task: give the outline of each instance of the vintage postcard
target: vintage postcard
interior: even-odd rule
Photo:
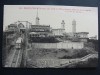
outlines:
[[[2,61],[2,65],[3,67],[20,68],[22,67],[27,68],[84,68],[97,67],[98,61],[98,8],[96,7],[92,7],[72,6],[67,6],[47,5],[4,5],[3,25],[3,36]]]

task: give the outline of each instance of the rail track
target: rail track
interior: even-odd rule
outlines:
[[[14,54],[12,58],[12,60],[9,67],[19,67],[19,65],[18,64],[22,61],[18,59],[21,59],[22,52],[21,48],[20,50],[15,50]]]

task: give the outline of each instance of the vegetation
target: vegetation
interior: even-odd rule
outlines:
[[[81,61],[77,63],[73,64],[73,66],[77,68],[80,67],[80,68],[83,67],[81,68],[88,67],[96,67],[98,64],[98,58],[90,58],[85,61]]]
[[[35,49],[33,50],[29,50],[28,54],[30,58],[31,57],[37,57],[42,58],[42,57],[44,58],[49,57],[47,58],[51,57],[49,58],[53,57],[51,58],[64,59],[69,59],[80,58],[86,56],[86,55],[96,53],[94,51],[85,49]]]
[[[19,36],[16,37],[16,34],[13,34],[13,32],[9,33],[3,32],[3,36],[2,47],[2,60],[3,66],[5,61],[5,60],[10,51],[14,46],[14,43],[13,43],[15,39],[16,38]],[[8,37],[10,38],[7,38]]]
[[[58,58],[60,59],[69,59],[80,58],[86,56],[86,55],[94,53],[93,51],[84,49],[75,49],[77,50],[66,51],[69,53],[61,57]]]
[[[50,38],[46,37],[32,37],[34,38],[30,38],[29,41],[29,42],[33,42],[44,43],[53,43],[60,42],[54,37],[48,37]]]
[[[88,43],[91,48],[92,47],[94,47],[95,51],[98,51],[99,50],[98,46],[99,48],[98,43],[99,43],[98,40],[90,40],[89,38]],[[90,44],[89,43],[92,43],[92,45]],[[87,44],[87,46],[88,46],[88,45]]]
[[[28,53],[28,58],[32,60],[31,61],[35,62],[34,61],[34,60],[39,59],[48,59],[46,58],[51,59],[57,59],[55,60],[64,59],[70,59],[68,60],[73,59],[81,58],[89,54],[94,54],[94,51],[91,50],[81,49],[76,50],[78,49],[35,49],[33,50],[29,50]],[[76,63],[71,64],[72,65],[65,66],[62,68],[75,67],[96,67],[98,62],[98,57],[90,57],[88,58],[84,61],[80,61]],[[59,65],[59,67],[61,66],[63,65]],[[69,62],[71,63],[71,61]],[[59,63],[58,61],[57,63]]]
[[[34,59],[32,58],[37,59],[39,58],[40,59],[44,58],[43,59],[47,58],[52,59],[59,59],[57,60],[62,59],[70,59],[68,60],[72,59],[76,59],[79,58],[79,59],[89,54],[96,54],[98,50],[98,42],[95,40],[91,40],[93,41],[89,40],[86,44],[85,42],[85,47],[82,49],[39,49],[29,50],[28,52],[28,56],[30,59]],[[98,62],[98,58],[89,58],[84,61],[82,61],[69,65],[64,67],[64,68],[69,67],[96,67]]]

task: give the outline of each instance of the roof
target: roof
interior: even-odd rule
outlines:
[[[89,34],[89,32],[77,32],[77,34]]]
[[[9,26],[8,24],[8,28],[10,26],[18,27],[17,26],[16,24],[11,24]]]
[[[62,28],[57,28],[59,29],[51,29],[54,30],[66,30]]]
[[[31,32],[28,34],[53,34],[50,32]]]
[[[16,42],[17,43],[21,43],[22,42],[22,38],[20,37],[19,37]]]
[[[21,23],[17,25],[19,26],[17,27],[21,28],[25,28],[25,26]]]
[[[31,32],[28,34],[38,34],[35,32]]]
[[[30,26],[39,27],[50,27],[50,25],[32,25]]]
[[[10,30],[6,30],[6,32],[14,32],[16,30],[12,29],[8,29]]]

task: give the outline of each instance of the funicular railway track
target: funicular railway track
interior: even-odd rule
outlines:
[[[22,59],[22,55],[23,51],[22,46],[22,38],[18,38],[16,42],[16,45],[15,45],[13,50],[10,56],[9,55],[7,61],[8,61],[6,65],[4,66],[7,67],[20,67]]]
[[[19,57],[21,50],[16,50],[13,57],[11,64],[11,67],[17,67],[18,62],[19,58]]]
[[[8,56],[7,63],[6,62],[5,67],[20,67],[22,58],[22,54],[23,50],[19,49],[20,50],[12,49],[14,50],[10,56]]]
[[[13,59],[11,63],[11,67],[20,67],[21,62],[22,58],[22,50],[23,52],[22,47],[22,38],[20,36],[16,42],[16,47],[15,45],[16,49],[16,50],[14,54]]]

